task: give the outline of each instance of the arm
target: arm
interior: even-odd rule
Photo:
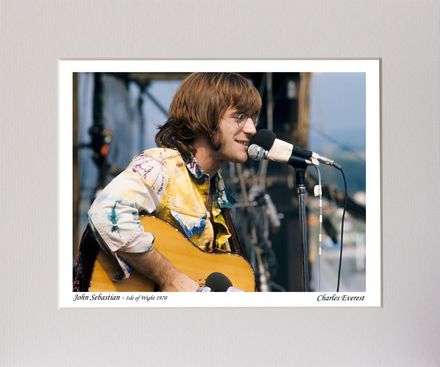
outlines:
[[[129,277],[128,263],[139,272],[157,283],[163,291],[195,291],[199,285],[185,275],[178,272],[170,262],[153,248],[153,236],[149,231],[144,231],[139,221],[139,211],[150,213],[160,210],[163,192],[160,188],[166,178],[158,162],[149,160],[139,155],[139,159],[135,159],[130,167],[109,183],[96,199],[89,211],[89,221],[93,230],[99,235],[101,245],[114,254],[124,272],[125,277]]]
[[[134,267],[138,271],[156,283],[159,284],[161,291],[167,292],[182,291],[197,291],[199,284],[184,274],[178,272],[170,262],[157,251],[153,248],[150,252],[138,253],[131,253],[118,251],[118,255],[125,261]]]

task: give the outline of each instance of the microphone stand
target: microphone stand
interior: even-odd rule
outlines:
[[[299,216],[301,236],[301,241],[303,256],[303,282],[305,292],[309,291],[309,281],[308,258],[308,248],[307,229],[306,220],[305,197],[306,192],[305,181],[305,173],[306,169],[309,164],[316,164],[311,161],[302,158],[291,156],[287,161],[288,164],[295,169],[296,177],[296,182],[299,210]],[[268,158],[268,151],[251,141],[248,151],[250,157],[257,160],[266,159],[273,159]],[[287,162],[284,160],[280,160],[280,162]],[[272,160],[277,161],[277,158]],[[266,146],[265,142],[263,142]]]
[[[303,274],[304,290],[305,292],[309,291],[309,284],[308,261],[308,250],[307,227],[306,220],[305,197],[306,190],[305,183],[305,168],[295,169],[296,177],[296,181],[298,201],[299,217],[301,236],[301,243],[303,251]]]
[[[306,192],[305,179],[305,173],[307,166],[306,164],[301,164],[297,162],[289,162],[290,165],[295,168],[296,180],[296,188],[298,199],[299,218],[301,235],[301,245],[303,252],[303,283],[305,292],[309,291],[309,281],[308,258],[308,247],[307,228],[306,217],[305,196]]]

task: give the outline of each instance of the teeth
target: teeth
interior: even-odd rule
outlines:
[[[248,143],[246,142],[237,141],[238,143],[242,145],[247,147],[248,145]]]

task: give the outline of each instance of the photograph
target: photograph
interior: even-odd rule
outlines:
[[[67,138],[61,141],[60,149],[72,150],[71,157],[61,154],[72,171],[60,175],[61,180],[72,180],[62,198],[65,205],[71,205],[72,220],[61,224],[73,238],[62,243],[60,295],[65,306],[97,306],[238,305],[380,306],[380,234],[379,115],[379,60],[275,61],[228,61],[99,62],[61,60],[60,65],[60,133]],[[370,240],[367,252],[367,232]]]

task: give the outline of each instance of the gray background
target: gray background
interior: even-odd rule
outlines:
[[[5,366],[102,366],[131,365],[220,366],[230,365],[269,366],[438,366],[440,362],[438,259],[440,255],[438,235],[440,167],[439,140],[439,36],[440,12],[438,1],[419,0],[397,1],[279,1],[265,2],[224,0],[220,1],[21,1],[3,0],[0,5],[1,23],[1,97],[1,173],[2,285],[0,343],[0,365]],[[57,309],[57,217],[64,214],[57,212],[57,62],[59,58],[119,59],[182,58],[261,58],[284,59],[307,58],[382,58],[383,308],[317,309],[307,308],[207,309]]]

